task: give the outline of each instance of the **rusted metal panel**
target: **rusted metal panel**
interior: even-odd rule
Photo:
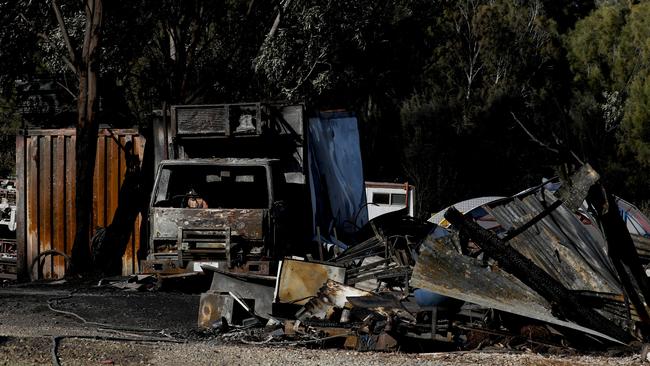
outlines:
[[[94,174],[93,206],[93,218],[92,227],[106,227],[106,207],[105,198],[106,186],[105,182],[106,172],[106,138],[103,136],[98,137],[97,145],[96,160]]]
[[[345,282],[346,268],[318,263],[286,259],[282,262],[276,287],[276,292],[277,296],[276,301],[300,305],[306,304],[308,300],[316,294],[319,290],[328,280],[332,280],[341,283]]]
[[[39,158],[38,151],[38,138],[27,138],[27,149],[25,153],[28,160],[25,177],[16,177],[26,182],[26,190],[25,194],[27,206],[26,209],[26,218],[25,225],[27,229],[27,241],[24,243],[18,243],[19,246],[26,245],[26,252],[27,256],[26,261],[28,266],[32,264],[32,259],[36,257],[39,253],[39,246],[38,209],[39,205],[38,198],[38,162]],[[38,274],[33,271],[28,275],[32,278],[37,278]]]
[[[75,215],[76,195],[75,197],[76,182],[75,178],[76,176],[75,153],[76,136],[67,136],[66,139],[65,179],[66,183],[66,204],[65,229],[65,234],[66,238],[65,245],[65,253],[70,253],[73,246],[76,229]]]
[[[205,329],[212,329],[214,323],[224,318],[230,324],[232,324],[235,317],[233,313],[236,306],[234,298],[226,294],[214,293],[202,293],[200,299],[198,322],[198,327]]]
[[[222,270],[217,267],[209,265],[202,265],[203,271],[213,272],[213,277],[209,293],[228,293],[236,299],[250,301],[254,301],[252,309],[255,315],[268,319],[272,312],[272,306],[274,294],[274,285],[276,281],[276,277],[272,276],[265,276],[242,273],[234,273]]]
[[[178,235],[178,227],[206,228],[213,228],[216,226],[224,226],[230,228],[232,236],[240,236],[245,239],[250,240],[263,240],[263,230],[264,218],[268,210],[264,209],[186,209],[154,207],[152,214],[156,225],[152,230],[152,238],[168,238],[175,239]]]
[[[53,197],[65,197],[65,164],[60,163],[65,161],[65,136],[56,136],[52,138],[53,146],[53,155],[54,159],[53,170]],[[65,200],[59,199],[53,199],[53,208],[54,228],[53,245],[54,249],[61,252],[65,252],[65,234],[64,230],[56,229],[56,218],[66,218],[65,212],[66,204]],[[65,273],[65,262],[63,257],[59,256],[54,256],[54,273],[58,275]]]
[[[140,265],[140,258],[138,258],[138,253],[140,248],[141,242],[140,228],[142,224],[142,215],[139,213],[134,223],[131,245],[132,249],[131,248],[132,253],[131,270],[132,273],[140,273],[139,263]]]
[[[106,203],[107,215],[106,219],[108,223],[112,222],[115,209],[117,207],[118,201],[119,187],[121,182],[121,178],[119,170],[119,148],[116,144],[116,142],[110,138],[107,138],[106,155],[106,164],[107,168],[106,179],[106,186],[105,184],[107,202]]]
[[[61,129],[57,130],[29,130],[18,136],[16,141],[17,153],[17,170],[18,200],[17,212],[19,260],[20,265],[19,272],[24,279],[28,276],[29,266],[35,257],[45,250],[54,249],[70,255],[75,235],[75,146],[76,137],[74,129]],[[95,168],[92,223],[92,230],[109,225],[118,203],[119,188],[126,172],[124,149],[117,144],[132,141],[137,149],[136,155],[141,159],[145,141],[135,130],[103,130],[98,134],[98,148]],[[139,248],[140,218],[134,222],[132,237],[123,259],[124,275],[133,274],[138,268],[136,254]],[[65,262],[61,256],[45,257],[42,275],[37,272],[37,265],[31,278],[62,278],[65,274]]]
[[[23,132],[23,135],[27,137],[55,136],[67,136],[69,137],[76,136],[76,132],[75,128],[64,128],[62,129],[30,129]],[[110,129],[111,133],[117,135],[138,135],[137,129]],[[108,129],[104,128],[100,130],[98,135],[108,135]]]
[[[52,249],[52,163],[51,136],[43,136],[39,138],[39,162],[40,166],[39,187],[39,222],[40,244],[40,252],[46,251]],[[44,264],[42,270],[44,278],[57,278],[56,274],[52,273],[53,263],[53,259],[51,255],[42,259]]]
[[[141,273],[146,274],[178,274],[186,272],[186,269],[179,266],[177,260],[167,259],[160,259],[156,260],[146,260],[142,261],[142,269]]]

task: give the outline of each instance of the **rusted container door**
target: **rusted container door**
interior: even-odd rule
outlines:
[[[75,129],[56,129],[54,130],[30,130],[17,136],[16,144],[17,182],[17,220],[18,274],[21,279],[29,279],[29,270],[33,260],[41,253],[48,250],[56,250],[70,255],[74,240],[75,226]],[[93,208],[91,226],[94,232],[99,227],[105,227],[110,224],[118,203],[119,189],[126,173],[127,161],[124,147],[131,141],[133,153],[141,163],[144,150],[145,139],[134,130],[103,129],[99,131],[94,179]],[[138,216],[134,224],[132,234],[123,258],[123,276],[138,272],[137,254],[140,244],[139,230],[142,217]],[[34,266],[31,278],[62,278],[65,274],[65,265],[64,258],[60,256],[46,256],[41,265]]]

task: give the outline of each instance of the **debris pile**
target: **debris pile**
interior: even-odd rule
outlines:
[[[646,273],[648,232],[641,231],[649,221],[629,204],[619,211],[615,208],[618,201],[600,185],[598,174],[586,164],[567,180],[547,182],[510,197],[486,199],[462,212],[453,207],[438,215],[435,223],[418,220],[397,212],[374,218],[337,252],[326,249],[340,246],[319,242],[320,260],[288,256],[277,264],[277,275],[238,272],[203,264],[204,271],[213,273],[211,289],[202,295],[198,323],[200,327],[224,334],[238,334],[236,338],[246,342],[272,344],[313,344],[365,351],[472,349],[492,346],[538,350],[600,350],[637,345],[648,337],[647,330],[650,320],[646,297],[650,295]],[[633,213],[637,230],[630,235],[623,212]],[[257,332],[245,331],[257,327]]]
[[[16,224],[16,187],[14,179],[0,178],[0,281],[5,281],[16,280],[16,275],[17,249],[15,236]]]
[[[0,239],[0,279],[5,280],[16,280],[16,266],[17,256],[16,239]]]

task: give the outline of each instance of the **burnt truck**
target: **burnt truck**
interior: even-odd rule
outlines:
[[[201,270],[201,264],[207,264],[227,270],[269,275],[273,272],[272,261],[300,249],[300,243],[312,239],[308,220],[310,209],[306,171],[305,110],[302,105],[259,103],[239,103],[212,105],[181,105],[165,108],[154,124],[154,147],[157,170],[148,210],[148,255],[141,268],[144,273],[177,273]]]

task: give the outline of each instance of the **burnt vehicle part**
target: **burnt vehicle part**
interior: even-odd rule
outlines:
[[[279,221],[274,218],[275,193],[273,179],[273,169],[277,161],[268,159],[194,159],[190,160],[173,160],[161,162],[151,201],[149,214],[150,236],[148,261],[176,261],[175,267],[199,270],[199,264],[206,261],[231,267],[253,260],[262,260],[273,255],[275,244],[275,228]],[[190,187],[201,195],[208,208],[188,208],[186,193]]]
[[[248,273],[234,273],[208,264],[201,266],[204,270],[213,274],[212,281],[209,291],[201,295],[198,323],[201,328],[209,328],[216,321],[223,317],[229,324],[238,323],[249,317],[256,318],[268,319],[272,312],[272,306],[274,295],[275,276],[260,275]]]

